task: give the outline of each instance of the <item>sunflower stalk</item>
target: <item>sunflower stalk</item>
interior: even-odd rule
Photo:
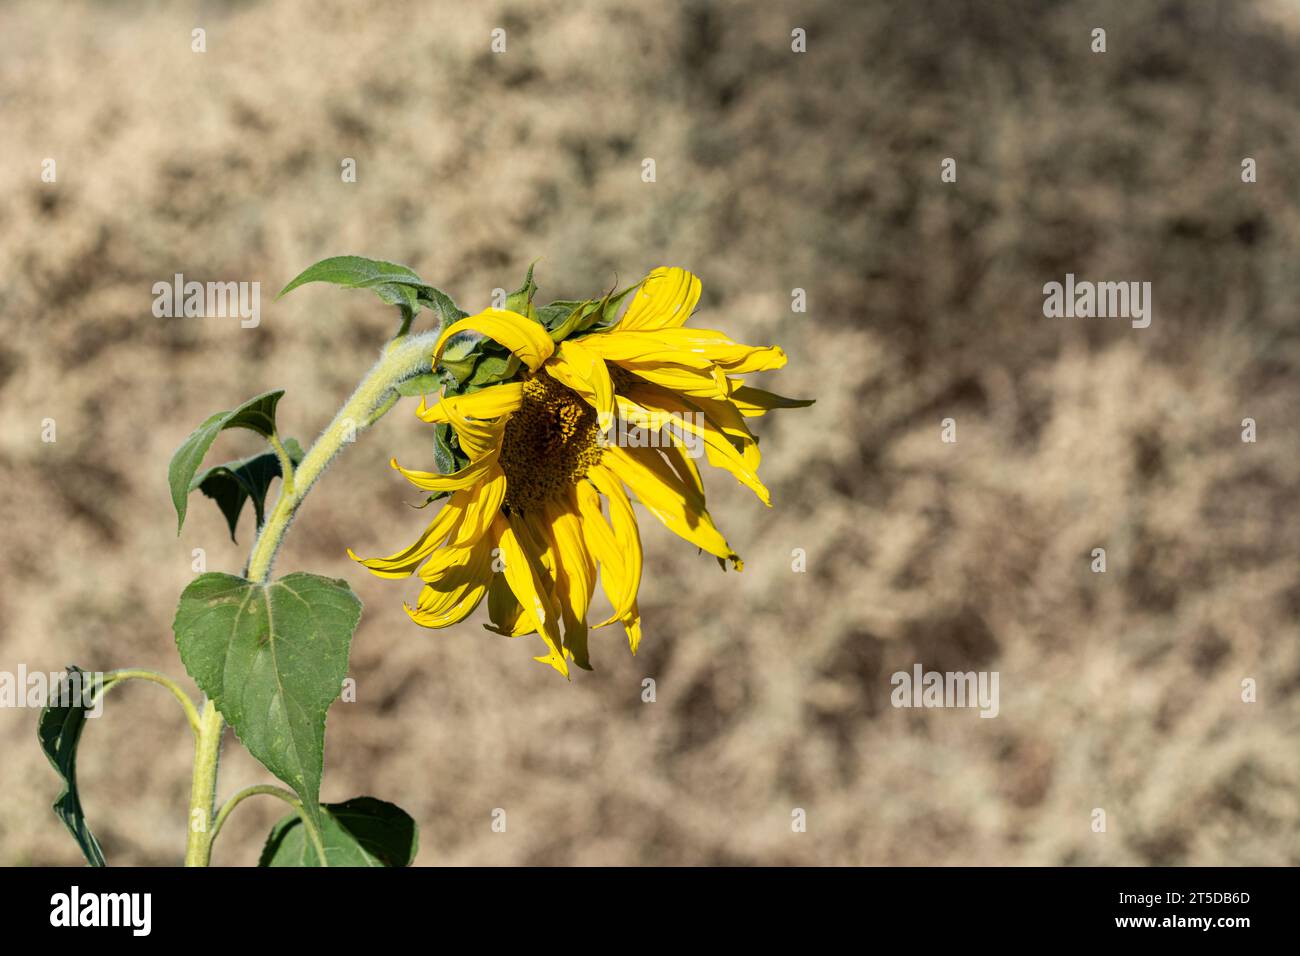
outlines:
[[[283,481],[274,509],[258,535],[251,552],[245,577],[257,584],[267,583],[280,546],[307,494],[341,450],[397,403],[397,386],[408,379],[431,372],[433,351],[439,333],[435,331],[412,336],[399,332],[295,469],[277,436],[267,437],[281,462]],[[224,722],[212,699],[207,699],[198,722],[190,804],[190,819],[185,866],[206,866],[210,863],[211,847],[225,816],[219,816],[209,832],[207,822],[213,819],[220,750]],[[325,863],[320,833],[308,814],[301,814],[305,828]],[[226,816],[237,802],[223,808]]]

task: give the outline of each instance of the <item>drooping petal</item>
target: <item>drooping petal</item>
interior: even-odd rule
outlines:
[[[461,319],[447,328],[438,339],[434,352],[434,365],[440,359],[449,339],[459,333],[469,331],[477,332],[497,342],[511,351],[532,371],[536,371],[554,351],[554,345],[546,329],[540,323],[508,310],[489,308],[478,314]]]
[[[494,523],[494,531],[498,540],[506,578],[511,590],[549,649],[549,653],[535,659],[552,666],[567,678],[569,674],[559,629],[559,613],[550,592],[541,557],[541,548],[522,517],[499,515]]]
[[[391,466],[402,473],[411,483],[425,490],[440,491],[453,491],[468,488],[485,479],[496,465],[497,455],[493,453],[469,464],[464,468],[449,475],[442,475],[438,473],[410,470],[401,467],[394,458],[390,462]]]
[[[545,370],[553,378],[580,395],[602,416],[601,421],[607,423],[612,420],[614,412],[614,386],[604,359],[580,342],[573,340],[565,340],[560,342],[556,352],[546,363]]]
[[[470,495],[462,520],[448,542],[450,547],[463,547],[478,541],[487,534],[495,517],[501,510],[507,487],[507,480],[504,472],[499,465],[494,465],[485,475],[483,480],[472,488],[458,494]]]
[[[620,414],[633,419],[642,415],[665,414],[672,416],[674,420],[669,427],[678,429],[704,442],[706,454],[710,463],[728,470],[743,484],[754,492],[765,505],[771,506],[770,494],[743,451],[737,449],[731,438],[708,418],[699,408],[688,400],[663,389],[650,386],[638,386],[629,390],[628,396],[618,396]]]
[[[682,268],[659,267],[652,271],[642,282],[617,327],[623,330],[669,328],[680,326],[688,319],[699,299],[701,286],[697,277]]]
[[[618,601],[614,603],[615,617],[621,618],[628,613],[635,602],[639,587],[642,571],[643,553],[635,515],[619,478],[604,466],[600,465],[588,471],[587,478],[609,501],[613,532],[618,549],[622,556],[622,586]]]
[[[455,433],[461,449],[472,463],[499,452],[508,417],[489,419],[466,418],[455,406],[448,405],[443,409]]]
[[[384,558],[362,559],[349,548],[348,555],[379,577],[400,578],[408,576],[436,550],[458,525],[473,495],[472,491],[458,491],[447,501],[418,540],[407,549]]]
[[[428,406],[423,395],[416,415],[428,423],[451,422],[450,414],[454,412],[462,419],[492,419],[517,410],[522,402],[523,386],[522,382],[504,382],[472,393],[440,398],[433,406]]]
[[[668,461],[654,448],[630,448],[610,447],[606,453],[605,460],[608,468],[626,484],[646,508],[671,531],[714,556],[740,564],[739,557],[715,526],[704,504],[703,497],[681,481],[669,466]]]
[[[457,623],[472,613],[486,593],[492,577],[491,559],[494,542],[489,536],[484,536],[467,548],[444,548],[420,573],[427,583],[421,592],[415,608],[405,605],[408,614],[416,623],[426,627],[439,628]],[[435,560],[438,565],[435,573],[428,573]]]
[[[583,539],[580,520],[576,512],[576,503],[571,493],[567,498],[549,500],[545,506],[545,518],[549,525],[550,540],[554,546],[556,594],[564,626],[563,645],[579,667],[590,670],[587,642],[588,628],[586,617],[594,590],[597,569]]]
[[[523,609],[512,591],[504,574],[498,571],[493,576],[488,592],[488,613],[491,624],[484,624],[485,629],[510,637],[517,637],[535,633],[535,628],[530,617],[524,614]]]
[[[634,601],[626,602],[625,563],[613,531],[605,519],[599,493],[591,483],[583,481],[576,486],[575,491],[583,538],[589,552],[595,556],[599,564],[599,576],[602,588],[615,612],[606,624],[631,610]]]
[[[779,369],[785,365],[787,360],[783,350],[776,346],[753,346],[736,342],[722,332],[715,330],[683,327],[636,333],[654,338],[664,346],[704,358],[733,374],[742,374]]]

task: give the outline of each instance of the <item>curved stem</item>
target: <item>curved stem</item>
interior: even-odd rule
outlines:
[[[288,789],[272,785],[254,785],[239,791],[228,799],[218,814],[211,833],[210,842],[214,842],[226,819],[239,803],[252,796],[264,794],[276,797],[291,806],[299,816],[314,846],[322,867],[328,867],[328,861],[322,838],[305,810],[301,800]]]
[[[100,693],[101,698],[117,682],[132,679],[137,679],[152,682],[167,688],[180,703],[185,712],[190,727],[196,738],[200,732],[200,719],[197,709],[187,694],[173,681],[165,675],[152,671],[141,669],[121,669],[105,673],[102,689]]]
[[[280,467],[282,484],[292,492],[295,470],[289,453],[276,434],[267,435],[267,440],[277,455]]]
[[[353,442],[357,434],[378,419],[377,412],[391,407],[390,396],[394,388],[404,380],[431,371],[433,345],[436,340],[436,332],[396,339],[336,415],[297,467],[292,485],[282,487],[276,506],[259,535],[250,558],[247,578],[257,583],[264,583],[269,576],[276,553],[298,509],[313,485],[345,444]]]
[[[343,446],[355,440],[356,434],[373,424],[396,403],[395,387],[407,379],[431,371],[437,330],[412,336],[402,334],[388,344],[380,361],[370,371],[295,469],[291,466],[281,444],[273,441],[285,477],[273,512],[260,531],[251,552],[245,578],[263,585],[268,579],[281,542],[306,495]],[[213,701],[209,698],[199,719],[191,793],[189,830],[185,866],[208,866],[218,822],[209,833],[208,823],[212,818],[223,721]],[[324,848],[319,834],[308,820],[306,824],[324,864]]]

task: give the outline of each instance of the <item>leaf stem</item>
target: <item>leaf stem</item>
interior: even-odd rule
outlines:
[[[102,690],[99,692],[101,697],[118,682],[131,679],[136,679],[156,683],[168,689],[178,701],[184,710],[190,727],[196,738],[200,735],[200,720],[198,712],[190,697],[172,680],[163,674],[143,669],[120,669],[105,673]]]
[[[267,441],[271,445],[277,456],[280,465],[282,484],[292,492],[295,470],[290,456],[277,434],[267,435]]]
[[[328,867],[328,860],[322,838],[304,807],[302,801],[290,791],[278,786],[264,784],[251,786],[237,792],[226,801],[218,814],[211,833],[210,842],[214,842],[226,819],[239,803],[252,796],[264,794],[274,796],[291,806],[299,816],[314,846],[322,867]]]

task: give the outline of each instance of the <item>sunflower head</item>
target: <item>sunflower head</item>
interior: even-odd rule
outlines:
[[[627,289],[595,299],[535,305],[532,271],[503,307],[451,321],[438,338],[433,361],[442,385],[435,399],[423,398],[417,415],[434,426],[434,471],[395,469],[443,504],[414,545],[386,558],[356,559],[378,576],[403,577],[418,572],[425,585],[409,615],[419,624],[438,629],[461,621],[487,597],[489,629],[508,636],[539,635],[545,651],[536,658],[568,676],[571,664],[589,670],[588,613],[598,582],[613,610],[596,628],[621,623],[634,654],[641,636],[638,598],[643,554],[632,499],[679,536],[738,570],[742,562],[708,515],[698,458],[726,470],[770,507],[770,495],[758,477],[759,449],[745,421],[772,409],[811,405],[744,384],[743,375],[780,368],[787,361],[780,348],[740,344],[719,331],[685,326],[700,296],[700,281],[685,269],[662,267]]]

